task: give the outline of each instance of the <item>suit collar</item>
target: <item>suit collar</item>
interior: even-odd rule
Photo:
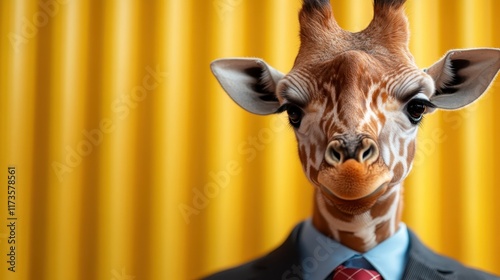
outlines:
[[[444,258],[436,254],[426,247],[415,235],[412,231],[408,229],[410,241],[410,246],[408,252],[408,262],[404,274],[403,279],[429,280],[448,280],[457,279],[455,272],[456,268],[452,267],[448,258]],[[299,253],[297,247],[299,234],[303,225],[301,222],[292,232],[283,244],[270,254],[254,262],[253,269],[259,276],[263,271],[270,270],[280,273],[268,278],[255,278],[249,275],[248,279],[303,279],[302,271],[300,266]]]
[[[361,257],[369,263],[367,268],[374,269],[378,271],[384,279],[402,279],[408,258],[409,237],[407,228],[405,224],[401,223],[396,233],[367,252],[361,253],[353,250],[334,240],[318,231],[312,224],[312,220],[308,219],[302,223],[302,229],[299,237],[298,244],[301,260],[305,261],[304,270],[304,279],[323,279],[332,272],[334,268],[354,257]]]
[[[423,244],[421,242],[411,230],[408,230],[410,239],[409,257],[406,269],[404,274],[403,279],[407,279],[446,280],[456,279],[455,270],[450,267],[450,263],[445,261],[443,257],[436,254],[430,250]]]

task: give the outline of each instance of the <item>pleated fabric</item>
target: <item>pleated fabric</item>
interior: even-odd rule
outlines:
[[[297,14],[301,4],[299,0],[218,0],[204,1],[151,0],[145,1],[13,0],[0,2],[0,168],[2,174],[0,196],[0,226],[1,279],[192,279],[249,260],[270,250],[283,241],[295,224],[312,214],[312,189],[301,169],[293,133],[284,115],[262,117],[249,114],[233,103],[210,73],[209,63],[216,58],[241,56],[262,58],[282,72],[290,71],[299,46]],[[435,113],[426,117],[420,131],[414,168],[406,182],[404,220],[427,245],[468,265],[500,275],[499,166],[500,118],[496,115],[500,101],[500,82],[496,81],[481,100],[460,111]],[[409,0],[406,7],[411,29],[411,50],[419,66],[426,68],[452,48],[500,47],[500,0]],[[373,14],[371,0],[331,0],[335,15],[342,28],[358,32],[367,26]],[[15,214],[8,213],[8,167],[16,170]],[[15,272],[9,271],[10,236],[9,218],[15,217]]]

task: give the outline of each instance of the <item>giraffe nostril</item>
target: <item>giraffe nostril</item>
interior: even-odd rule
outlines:
[[[379,156],[378,148],[375,141],[367,137],[361,140],[362,141],[356,140],[351,142],[347,142],[344,140],[334,140],[329,143],[325,152],[325,159],[327,163],[333,166],[336,166],[350,159],[356,160],[360,163],[367,165],[371,164],[377,160]]]
[[[368,158],[369,158],[372,153],[372,147],[371,145],[368,149],[363,152],[362,157],[362,161],[364,161]]]
[[[376,143],[372,140],[368,138],[364,138],[362,142],[362,148],[360,152],[361,156],[358,160],[362,163],[370,164],[374,162],[378,157],[379,153],[378,154],[378,149]]]
[[[342,160],[342,150],[341,143],[336,140],[331,142],[330,143],[327,148],[325,154],[325,159],[329,164],[333,166],[341,162]]]
[[[341,154],[334,149],[332,149],[331,152],[333,157],[337,159],[339,162],[341,158]]]

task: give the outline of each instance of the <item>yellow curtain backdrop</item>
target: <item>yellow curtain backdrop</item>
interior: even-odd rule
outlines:
[[[209,63],[216,58],[232,56],[259,56],[283,72],[290,70],[299,45],[297,13],[301,4],[299,0],[221,0],[199,1],[156,0],[146,1],[13,0],[0,2],[0,186],[0,279],[192,279],[248,260],[269,251],[283,240],[296,223],[308,217],[311,212],[311,187],[303,175],[298,159],[293,132],[286,124],[286,116],[254,116],[242,110],[227,97],[210,73]],[[496,81],[485,97],[466,110],[454,112],[439,112],[427,117],[420,131],[417,157],[413,171],[406,184],[404,221],[433,249],[477,268],[500,274],[500,191],[499,166],[500,118],[496,115],[500,101],[500,81]],[[411,24],[411,49],[421,67],[427,67],[451,48],[500,47],[500,0],[409,0],[406,8]],[[334,0],[332,5],[340,25],[351,31],[361,30],[369,23],[372,13],[371,0]],[[14,171],[16,177],[9,190],[8,171]],[[8,209],[8,204],[15,199],[15,208]]]

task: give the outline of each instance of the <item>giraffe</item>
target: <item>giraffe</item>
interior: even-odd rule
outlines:
[[[405,0],[374,0],[374,18],[365,30],[354,33],[341,29],[335,20],[329,0],[304,0],[299,16],[300,26],[300,47],[292,68],[286,76],[259,58],[232,58],[218,59],[211,64],[212,71],[225,91],[241,107],[254,114],[265,115],[286,112],[296,137],[299,157],[305,174],[314,188],[314,203],[312,223],[322,233],[359,252],[366,252],[394,234],[400,225],[403,205],[403,181],[411,170],[414,157],[418,127],[424,116],[439,109],[454,110],[468,105],[478,99],[490,86],[500,67],[500,49],[491,48],[452,50],[424,71],[418,68],[409,49],[408,21],[404,11]]]

